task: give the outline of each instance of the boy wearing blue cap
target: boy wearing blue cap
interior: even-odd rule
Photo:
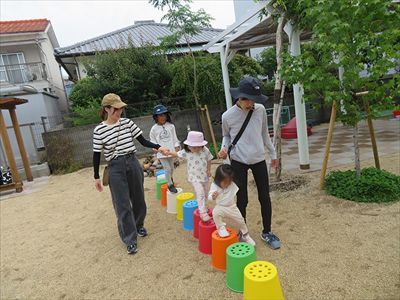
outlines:
[[[175,127],[171,121],[170,113],[167,108],[163,105],[159,104],[154,107],[153,112],[153,116],[155,123],[151,129],[150,134],[150,140],[154,143],[156,143],[168,149],[173,152],[176,152],[180,150],[180,143],[178,139],[176,134]],[[157,157],[160,161],[165,171],[166,179],[168,183],[168,188],[171,193],[177,193],[177,189],[175,188],[172,175],[173,175],[174,165],[174,158],[166,156],[160,153],[157,153]]]

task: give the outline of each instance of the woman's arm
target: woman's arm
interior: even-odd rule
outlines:
[[[136,137],[136,138],[139,142],[139,143],[145,147],[150,148],[156,149],[158,150],[161,146],[158,144],[153,143],[145,139],[142,134]]]
[[[145,139],[142,134],[136,137],[136,139],[145,147],[155,149],[159,152],[163,154],[165,156],[169,156],[170,154],[170,150],[164,147],[162,147],[158,144],[155,144]]]
[[[93,163],[94,175],[94,179],[98,179],[100,178],[99,173],[99,168],[100,164],[101,154],[100,152],[93,152]]]

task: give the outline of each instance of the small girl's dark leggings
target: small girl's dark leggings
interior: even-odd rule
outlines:
[[[237,205],[244,219],[246,219],[246,209],[248,202],[248,191],[247,187],[248,183],[248,170],[251,169],[257,187],[258,193],[258,198],[261,205],[261,210],[263,225],[263,233],[267,233],[271,231],[271,220],[272,214],[271,201],[269,191],[269,183],[267,166],[265,160],[255,164],[249,165],[245,164],[232,160],[231,165],[234,172],[234,180],[236,184],[239,188],[237,195]]]
[[[129,155],[120,156],[112,160],[108,163],[109,171],[109,185],[111,192],[113,205],[117,219],[117,223],[119,234],[123,242],[128,246],[131,244],[136,243],[137,235],[137,229],[143,227],[147,209],[144,194],[144,179],[143,170],[134,154],[127,154]]]

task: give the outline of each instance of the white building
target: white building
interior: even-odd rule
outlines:
[[[45,123],[48,129],[56,124],[48,121],[60,118],[62,113],[68,111],[68,103],[59,66],[54,57],[54,48],[59,47],[55,33],[49,20],[45,19],[37,19],[33,20],[0,21],[0,97],[4,98],[13,97],[18,97],[29,100],[27,104],[17,106],[17,116],[20,124],[27,150],[31,163],[38,161],[36,149],[44,146],[40,135],[44,128],[42,127],[31,128],[33,123]],[[13,130],[9,128],[9,134],[18,165],[21,165],[19,154]],[[7,127],[11,127],[11,121],[8,113],[3,111]],[[2,146],[0,142],[0,156],[1,158]]]

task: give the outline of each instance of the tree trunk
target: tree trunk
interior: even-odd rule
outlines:
[[[276,150],[277,158],[277,165],[275,175],[276,182],[281,180],[282,165],[282,161],[281,148],[282,148],[281,141],[281,129],[280,124],[281,112],[285,90],[285,82],[283,82],[282,87],[280,98],[280,100],[276,109],[277,113],[276,124],[274,124],[274,131],[273,144]]]
[[[358,122],[354,125],[353,130],[353,138],[354,150],[355,168],[356,176],[359,177],[361,176],[360,156],[358,141]]]
[[[187,45],[189,49],[189,55],[191,56],[193,63],[193,95],[195,102],[196,108],[197,108],[201,107],[199,106],[198,87],[197,73],[197,69],[196,60],[190,44],[189,38],[185,35],[184,37],[187,43]]]
[[[281,177],[282,166],[281,159],[281,149],[280,126],[280,119],[281,109],[283,101],[284,89],[280,72],[282,67],[283,60],[282,56],[283,50],[283,39],[282,37],[285,18],[284,12],[278,19],[278,24],[276,32],[276,54],[277,68],[275,74],[275,79],[274,96],[273,103],[274,101],[273,116],[273,131],[274,135],[273,142],[277,155],[277,165],[275,175],[276,181],[280,181]]]
[[[274,135],[275,133],[275,129],[278,127],[275,125],[280,124],[276,121],[279,116],[277,113],[277,111],[279,103],[281,97],[282,81],[280,72],[282,67],[283,57],[282,59],[283,39],[282,39],[284,20],[284,14],[282,14],[282,15],[278,20],[278,24],[276,32],[276,54],[277,68],[275,74],[274,100],[273,98],[274,105],[273,120],[274,128]]]

